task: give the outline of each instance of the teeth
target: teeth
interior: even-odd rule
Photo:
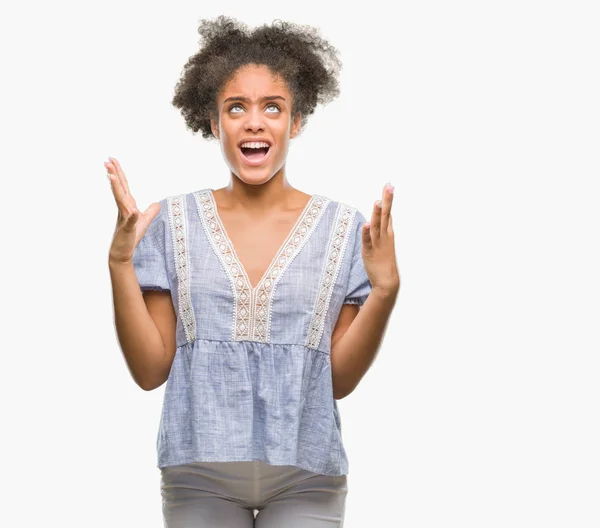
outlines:
[[[269,148],[269,144],[265,142],[244,142],[246,143],[242,143],[240,147],[247,148]]]

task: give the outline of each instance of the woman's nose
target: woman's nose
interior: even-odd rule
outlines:
[[[247,117],[245,124],[245,130],[251,131],[264,130],[264,117],[260,109],[253,109],[248,112]]]

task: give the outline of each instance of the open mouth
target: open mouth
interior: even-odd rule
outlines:
[[[248,164],[253,165],[259,165],[267,159],[271,146],[265,143],[245,143],[239,147],[243,158]]]

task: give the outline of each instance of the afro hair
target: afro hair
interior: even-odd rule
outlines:
[[[245,24],[229,17],[220,16],[213,20],[201,19],[198,31],[201,35],[199,52],[189,58],[183,69],[181,77],[176,85],[172,105],[180,110],[188,127],[196,134],[200,129],[204,138],[209,139],[213,137],[210,119],[218,114],[216,102],[219,92],[234,75],[238,69],[248,64],[264,65],[285,80],[293,98],[292,116],[301,115],[301,129],[306,125],[307,119],[314,111],[317,104],[326,104],[340,95],[338,78],[341,67],[338,50],[320,36],[318,28],[276,20],[270,25],[265,24],[250,31]]]

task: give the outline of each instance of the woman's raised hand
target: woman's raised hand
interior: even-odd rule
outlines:
[[[362,234],[363,249],[362,253],[365,269],[373,287],[390,295],[396,296],[400,287],[400,277],[396,260],[394,234],[391,213],[394,187],[389,183],[384,186],[381,200],[375,202],[370,222],[364,222]]]
[[[152,203],[144,213],[140,213],[135,201],[130,192],[127,180],[118,160],[109,157],[109,161],[104,163],[118,209],[118,215],[113,240],[109,253],[109,262],[132,262],[135,249],[152,221],[160,210],[160,203]]]

